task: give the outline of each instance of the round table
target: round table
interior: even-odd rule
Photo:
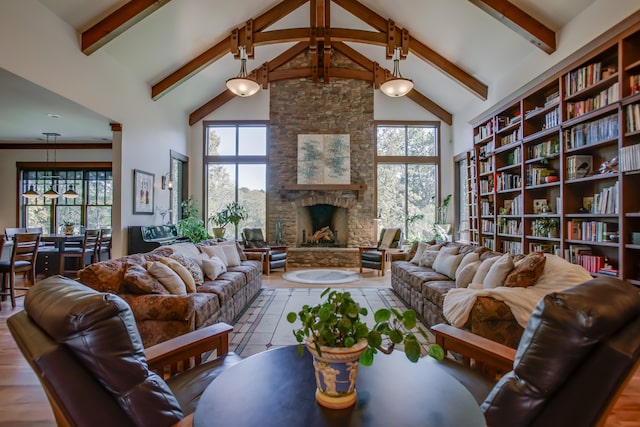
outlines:
[[[434,359],[426,357],[414,364],[400,351],[395,351],[391,355],[377,354],[371,367],[360,367],[356,386],[357,402],[353,407],[341,410],[326,409],[315,401],[315,381],[312,357],[305,347],[303,356],[299,357],[296,345],[266,351],[250,357],[226,370],[210,384],[201,397],[194,415],[194,426],[237,427],[304,427],[336,426],[389,427],[414,426],[461,427],[485,426],[484,416],[471,394],[455,379],[440,369]]]

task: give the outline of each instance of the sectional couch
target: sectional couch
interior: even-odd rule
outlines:
[[[208,240],[198,244],[184,243],[160,247],[148,253],[130,255],[89,265],[78,273],[78,280],[86,285],[99,291],[118,294],[130,304],[145,347],[150,346],[221,321],[231,323],[251,301],[262,287],[262,265],[261,254],[244,254],[234,241],[230,243],[237,254],[236,260],[223,268],[218,261],[212,262],[210,249],[223,243],[215,240]],[[167,273],[167,269],[159,264],[170,266],[184,282],[184,289],[179,282],[177,291],[155,272]],[[184,268],[177,267],[176,263],[181,264]]]
[[[516,348],[522,335],[530,314],[541,296],[551,291],[563,289],[590,279],[590,274],[580,266],[571,264],[556,256],[538,253],[514,257],[477,246],[450,242],[432,242],[416,244],[408,253],[393,254],[391,268],[391,284],[396,293],[430,326],[442,323],[450,323],[497,342]]]

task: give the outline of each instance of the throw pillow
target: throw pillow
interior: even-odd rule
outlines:
[[[454,279],[456,271],[464,255],[457,253],[460,248],[454,247],[450,248],[442,248],[439,252],[433,264],[433,268],[435,271],[448,277]]]
[[[227,267],[227,261],[225,253],[222,247],[217,245],[213,245],[211,246],[205,246],[201,247],[202,252],[209,256],[210,258],[213,257],[218,257]],[[204,271],[204,266],[203,269]],[[205,273],[206,275],[206,270]]]
[[[470,253],[465,254],[457,268],[456,273],[456,280],[457,278],[458,271],[462,270],[466,265],[473,263],[480,260],[479,254],[472,252]]]
[[[498,256],[493,256],[482,261],[475,274],[472,280],[472,283],[478,284],[482,286],[484,279],[492,265],[501,257]]]
[[[169,291],[142,266],[137,264],[127,264],[123,278],[123,282],[128,290],[132,293],[137,294],[169,294]]]
[[[145,266],[148,272],[162,284],[171,294],[180,295],[186,295],[186,287],[184,281],[169,267],[158,261],[149,261]]]
[[[507,276],[514,268],[513,258],[511,254],[507,252],[495,261],[487,273],[483,281],[483,288],[487,289],[502,286]]]
[[[227,262],[227,267],[233,267],[241,265],[241,260],[235,244],[231,245],[221,245]]]
[[[515,287],[526,287],[534,285],[538,280],[542,274],[546,263],[546,258],[543,252],[532,252],[524,257],[509,274],[504,281],[504,286]]]
[[[176,260],[167,257],[163,257],[159,261],[171,268],[183,281],[185,285],[187,293],[191,293],[196,292],[196,287],[194,278],[188,270]]]
[[[208,259],[203,259],[202,262],[204,272],[206,276],[213,280],[214,280],[220,275],[227,271],[226,264],[225,266],[224,262],[219,258],[215,256]]]
[[[478,260],[468,264],[462,268],[458,268],[456,272],[456,288],[466,288],[471,282],[478,268],[481,263],[482,262]]]
[[[443,244],[435,244],[431,245],[427,242],[419,242],[414,257],[410,261],[411,263],[422,266],[421,261],[422,256],[424,255],[424,251],[430,250],[435,252],[439,251]],[[433,264],[433,260],[432,260],[430,264]],[[432,265],[427,266],[430,268]]]
[[[204,275],[202,269],[196,260],[197,259],[187,257],[181,254],[173,254],[168,258],[174,259],[182,265],[189,271],[193,278],[196,286],[200,286],[204,281]],[[200,260],[201,263],[201,257]]]
[[[196,256],[199,252],[198,248],[193,243],[189,242],[183,242],[181,243],[176,243],[169,245],[163,246],[160,248],[168,248],[172,250],[172,253],[179,253],[188,257]]]
[[[439,253],[439,251],[435,250],[424,250],[422,254],[418,265],[422,267],[431,268],[433,268],[433,264],[435,260]]]

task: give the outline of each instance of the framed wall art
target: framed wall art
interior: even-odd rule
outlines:
[[[145,172],[134,168],[133,173],[133,214],[145,214],[150,215],[154,214],[154,183],[155,175],[151,173]]]
[[[350,184],[350,134],[299,134],[298,139],[298,157],[297,184]]]

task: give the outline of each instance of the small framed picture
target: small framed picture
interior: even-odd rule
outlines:
[[[547,213],[549,209],[548,206],[548,200],[546,199],[534,199],[533,202],[533,213],[536,214]]]
[[[153,174],[136,169],[134,169],[133,182],[133,214],[154,215],[154,183],[155,175]]]
[[[583,200],[582,205],[585,210],[590,213],[592,213],[592,210],[594,199],[591,195],[591,197],[583,197]]]

